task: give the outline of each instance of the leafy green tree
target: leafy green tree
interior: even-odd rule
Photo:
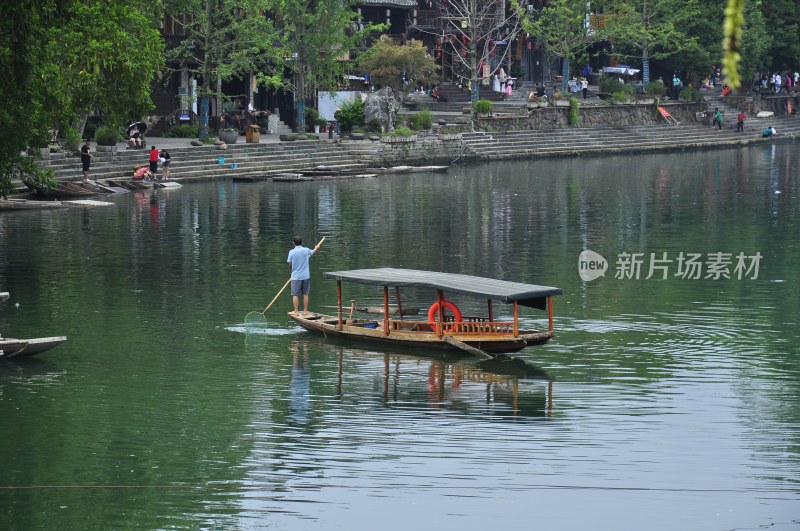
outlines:
[[[742,54],[741,65],[741,74],[743,79],[748,80],[752,78],[756,72],[769,69],[770,53],[774,37],[767,30],[767,23],[761,9],[762,0],[747,0],[745,7],[745,20],[741,36],[741,50]]]
[[[426,85],[434,84],[439,81],[438,67],[432,57],[428,54],[421,41],[417,41],[403,45],[396,44],[387,36],[382,36],[362,57],[359,62],[359,66],[363,71],[368,72],[372,81],[377,84],[391,87],[397,95],[404,91],[402,76],[405,72],[408,78]]]
[[[716,71],[721,65],[723,37],[723,28],[720,22],[723,18],[726,0],[704,0],[698,4],[698,15],[687,21],[685,29],[686,33],[698,37],[694,43],[687,43],[687,48],[680,53],[669,58],[669,63],[679,69],[689,73],[689,77],[696,77],[703,79],[711,74],[712,70]]]
[[[562,59],[562,86],[566,88],[570,70],[570,64],[578,55],[586,50],[590,45],[603,39],[605,35],[604,30],[587,26],[587,3],[583,0],[552,0],[539,12],[535,14],[533,18],[527,18],[523,23],[524,30],[544,42],[548,50]]]
[[[201,82],[197,92],[200,100],[200,139],[208,139],[209,111],[209,101],[212,96],[221,96],[218,88],[223,81],[248,75],[273,63],[279,55],[274,45],[278,37],[269,15],[273,5],[271,1],[263,0],[170,0],[167,11],[176,16],[182,13],[191,13],[186,26],[187,36],[170,54],[170,58],[181,60],[186,67]]]
[[[768,48],[771,59],[771,67],[776,70],[782,70],[797,66],[800,61],[800,7],[796,0],[762,0],[761,5],[765,24],[773,38]],[[745,9],[745,25],[750,21],[748,17],[752,16],[752,12]],[[744,50],[742,56],[745,60]]]
[[[688,34],[686,30],[699,13],[697,0],[609,0],[606,4],[606,30],[613,38],[616,53],[623,56],[638,57],[642,59],[643,83],[649,83],[651,59],[662,59],[697,48],[697,37]]]
[[[112,122],[148,107],[151,81],[162,62],[161,41],[153,16],[143,13],[149,7],[133,1],[103,2],[96,0],[22,0],[4,6],[0,29],[0,64],[5,78],[0,88],[3,104],[0,108],[0,194],[4,196],[13,190],[12,179],[24,174],[41,181],[47,181],[49,175],[20,154],[26,147],[46,146],[49,130],[70,125],[81,132],[89,111],[100,111]]]
[[[349,54],[373,32],[383,29],[384,25],[365,25],[363,29],[357,27],[355,20],[357,16],[355,0],[275,0],[274,10],[276,27],[279,33],[276,42],[283,58],[283,65],[289,74],[287,80],[282,69],[259,76],[260,82],[274,88],[283,88],[293,92],[295,104],[295,129],[299,131],[305,130],[305,101],[315,88],[334,92],[345,73],[349,72],[353,63]]]
[[[41,74],[46,84],[57,88],[58,105],[68,113],[62,120],[69,119],[80,134],[90,112],[99,112],[110,126],[118,126],[129,117],[140,117],[152,108],[151,83],[164,64],[164,45],[153,14],[145,13],[146,6],[135,0],[121,0],[113,2],[102,0],[70,1],[69,8],[49,29],[46,51],[48,60],[42,65]]]

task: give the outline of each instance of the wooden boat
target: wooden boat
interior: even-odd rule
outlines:
[[[150,188],[150,183],[148,182],[130,180],[124,179],[116,180],[112,180],[108,180],[109,185],[122,188],[133,191],[140,190],[145,190]]]
[[[6,359],[26,357],[35,355],[53,348],[67,340],[65,336],[48,337],[44,338],[24,339],[2,338],[0,335],[0,359]],[[10,296],[8,292],[0,292],[0,303],[9,300]]]
[[[68,206],[59,201],[42,201],[22,199],[13,198],[5,200],[0,199],[0,211],[13,210],[24,210],[43,209],[64,208]]]
[[[96,189],[89,189],[80,185],[80,183],[68,182],[57,182],[54,187],[43,186],[23,178],[23,183],[32,191],[36,194],[43,197],[58,198],[70,198],[89,197],[99,195],[104,192],[97,191]]]
[[[32,356],[49,350],[59,345],[67,340],[67,336],[59,336],[54,337],[27,339],[22,339],[0,338],[0,359],[8,359],[26,357]]]
[[[384,174],[407,173],[432,172],[443,173],[447,172],[450,166],[408,166],[402,165],[400,166],[389,167],[385,168],[373,169],[369,170],[379,173]]]
[[[280,173],[272,176],[272,180],[275,182],[291,182],[312,181],[313,177],[303,175],[299,173]]]
[[[174,181],[169,180],[165,181],[153,181],[152,184],[153,188],[174,189],[182,188],[183,185]]]
[[[553,337],[552,297],[563,292],[558,288],[458,274],[391,268],[378,268],[328,272],[323,277],[337,281],[337,311],[335,315],[289,313],[289,317],[303,328],[329,336],[426,349],[458,350],[483,357],[518,351],[528,346],[546,343]],[[342,304],[342,282],[383,287],[384,311],[380,319],[353,319],[349,307]],[[432,291],[433,303],[424,317],[412,319],[404,313],[399,288],[412,288]],[[536,308],[547,312],[549,327],[545,330],[521,329],[519,323],[519,306]],[[451,295],[487,300],[487,311],[483,316],[463,316]],[[497,320],[493,305],[494,300],[513,305],[513,319]],[[390,309],[390,288],[395,288],[395,300],[391,303],[398,309],[396,317]],[[448,309],[451,315],[445,315]]]

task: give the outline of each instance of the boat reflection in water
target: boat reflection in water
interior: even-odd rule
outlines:
[[[495,417],[515,417],[546,418],[552,416],[552,378],[543,370],[519,358],[502,356],[490,360],[463,359],[450,360],[439,357],[421,357],[398,353],[361,351],[337,346],[338,364],[336,392],[338,396],[379,394],[384,405],[409,409],[439,409]],[[353,374],[351,367],[358,364],[359,375]],[[362,388],[367,382],[371,387],[370,391]],[[365,371],[371,377],[363,378]]]

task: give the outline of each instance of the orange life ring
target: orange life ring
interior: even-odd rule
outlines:
[[[462,322],[463,320],[462,315],[458,307],[453,303],[444,299],[443,304],[444,308],[449,310],[453,313],[455,322]],[[429,309],[428,314],[428,321],[434,323],[438,322],[437,315],[439,307],[438,301],[433,303]]]

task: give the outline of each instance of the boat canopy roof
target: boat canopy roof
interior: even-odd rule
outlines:
[[[451,293],[459,293],[476,297],[497,300],[507,303],[517,302],[522,305],[545,310],[547,297],[562,294],[562,290],[559,288],[459,274],[394,268],[375,268],[329,272],[324,273],[325,278],[340,281],[379,286],[398,287],[419,287],[445,291]]]

